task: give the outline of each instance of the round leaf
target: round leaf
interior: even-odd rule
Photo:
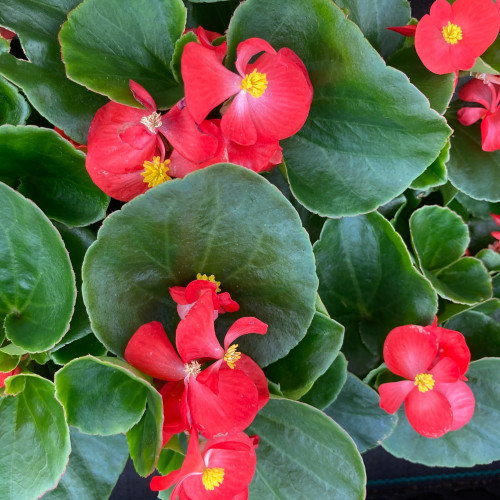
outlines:
[[[94,332],[110,351],[121,355],[134,332],[142,325],[155,320],[163,323],[170,334],[174,333],[178,318],[175,304],[170,298],[168,288],[176,285],[185,286],[195,278],[197,273],[212,274],[221,282],[221,288],[240,304],[240,312],[218,316],[217,325],[224,334],[237,317],[253,315],[270,326],[266,335],[248,335],[238,341],[241,349],[263,366],[283,357],[305,334],[314,314],[317,283],[311,246],[297,214],[276,188],[258,175],[246,169],[228,164],[219,164],[193,173],[183,179],[165,183],[134,199],[107,219],[85,258],[83,269],[83,294]]]
[[[171,72],[170,65],[176,40],[181,36],[185,26],[186,10],[181,0],[149,0],[146,8],[142,3],[135,0],[109,0],[104,3],[100,0],[86,0],[71,12],[59,35],[62,48],[62,54],[69,77],[95,91],[106,95],[115,101],[137,107],[137,102],[133,97],[128,85],[131,79],[141,84],[150,92],[159,108],[172,107],[182,96],[182,91]]]
[[[30,113],[30,108],[26,101],[19,93],[18,89],[6,81],[4,78],[0,77],[0,93],[1,97],[0,102],[0,125],[7,124],[17,125],[25,123],[26,120]]]
[[[250,498],[280,499],[285,498],[337,498],[352,500],[365,498],[365,486],[366,476],[362,460],[353,441],[335,422],[318,410],[302,403],[285,400],[275,400],[271,399],[259,413],[249,429],[250,433],[259,435],[260,439],[257,451],[257,465],[255,475],[250,486]]]
[[[0,166],[0,177],[19,180],[21,183],[18,190],[37,204],[49,218],[57,220],[71,226],[84,226],[100,220],[105,216],[109,198],[92,181],[85,168],[85,155],[76,149],[67,141],[52,130],[30,126],[13,127],[7,124],[0,128],[0,155],[2,159]]]
[[[500,459],[500,428],[498,424],[498,408],[500,408],[500,358],[487,358],[471,363],[467,373],[468,383],[476,399],[476,406],[474,414],[470,422],[460,429],[456,431],[449,432],[440,438],[430,439],[417,434],[410,426],[404,413],[401,409],[399,421],[394,431],[382,444],[385,449],[397,457],[431,466],[462,467],[471,467],[478,464],[486,464]]]
[[[427,99],[398,71],[388,67],[355,26],[331,0],[274,0],[271,4],[266,0],[246,0],[236,9],[228,31],[228,59],[233,62],[238,43],[250,37],[260,37],[267,41],[276,49],[287,47],[295,51],[307,67],[314,89],[313,101],[307,121],[297,134],[282,142],[291,189],[296,198],[308,209],[321,215],[334,216],[352,215],[367,212],[389,201],[402,192],[434,161],[443,147],[450,132],[443,118],[430,108]]]
[[[0,319],[5,318],[3,325],[7,338],[17,345],[29,352],[40,352],[48,349],[58,342],[67,330],[75,302],[76,294],[75,282],[69,258],[59,234],[38,207],[18,193],[0,182],[0,218],[2,225],[0,236]]]
[[[70,452],[70,436],[63,409],[54,396],[54,387],[51,382],[38,376],[21,374],[7,380],[6,388],[8,392],[13,386],[23,387],[22,391],[12,396],[0,397],[0,473],[0,498],[7,500],[30,500],[42,496],[46,491],[55,487],[65,470]]]

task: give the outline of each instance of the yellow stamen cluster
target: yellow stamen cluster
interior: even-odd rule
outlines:
[[[189,380],[189,376],[193,376],[195,378],[201,371],[201,366],[199,362],[195,360],[191,362],[184,365],[185,372],[187,376]]]
[[[154,133],[156,128],[158,128],[162,126],[161,116],[158,112],[153,112],[152,114],[144,117],[140,120],[140,124],[141,123],[147,127],[150,132]]]
[[[160,157],[158,156],[153,157],[153,162],[147,161],[143,162],[144,172],[140,173],[144,177],[143,182],[148,183],[148,187],[151,188],[156,186],[164,182],[172,179],[167,173],[169,169],[170,160],[165,160],[164,162],[160,162]]]
[[[458,43],[459,40],[462,40],[462,29],[458,25],[452,24],[450,20],[447,25],[443,26],[442,31],[443,36],[446,42],[453,45]]]
[[[196,278],[198,280],[202,280],[209,281],[216,284],[217,285],[216,292],[217,293],[221,292],[220,286],[221,282],[215,280],[215,276],[213,274],[209,276],[208,276],[205,274],[197,273]]]
[[[236,365],[236,363],[241,357],[241,353],[237,351],[236,350],[238,346],[238,344],[232,344],[227,350],[224,356],[224,361],[226,361],[230,369],[234,369]]]
[[[432,374],[428,373],[421,373],[417,375],[416,374],[414,385],[418,387],[419,391],[424,393],[428,391],[433,389],[435,382],[435,381]]]
[[[204,469],[202,476],[202,481],[204,486],[206,490],[210,490],[211,491],[222,484],[224,477],[225,472],[223,468],[216,467],[214,468],[208,468]]]
[[[250,74],[246,74],[239,87],[244,91],[250,93],[254,97],[259,97],[263,94],[267,87],[268,83],[265,73],[259,73],[255,68]]]

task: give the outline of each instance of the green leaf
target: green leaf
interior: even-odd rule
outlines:
[[[8,372],[13,370],[19,364],[21,357],[19,356],[12,356],[3,352],[0,351],[0,372]]]
[[[340,352],[336,358],[324,374],[319,377],[314,383],[312,387],[300,400],[305,403],[322,410],[331,404],[336,398],[340,392],[347,378],[347,362],[344,355]]]
[[[239,4],[241,0],[224,0],[207,3],[194,3],[187,0],[183,0],[187,10],[187,27],[194,28],[201,26],[208,30],[214,31],[218,33],[224,33],[227,28],[235,9]]]
[[[157,469],[162,475],[166,475],[174,470],[180,469],[184,460],[185,456],[182,454],[166,447],[162,449],[157,465]]]
[[[468,228],[459,215],[447,208],[436,206],[425,206],[413,213],[410,219],[410,227],[412,242],[422,270],[441,296],[452,301],[472,305],[490,298],[492,293],[491,280],[486,269],[480,260],[470,257],[461,258],[464,254],[469,242]]]
[[[279,384],[280,389],[284,396],[290,399],[299,399],[315,380],[327,370],[336,358],[342,343],[344,327],[323,314],[316,312],[305,337],[283,358],[268,366],[265,371],[266,377]]]
[[[411,16],[410,4],[405,0],[336,0],[336,4],[342,8],[347,9],[347,17],[356,23],[373,47],[385,58],[393,53],[403,42],[404,38],[400,35],[387,29],[387,27],[407,25],[410,22]]]
[[[39,208],[14,190],[0,183],[0,219],[2,223],[0,234],[0,317],[7,338],[15,344],[29,352],[39,352],[47,350],[60,340],[68,328],[76,297],[75,281],[69,258],[59,234]]]
[[[94,332],[107,348],[121,356],[131,336],[141,325],[155,320],[163,322],[168,333],[173,334],[178,321],[176,305],[169,296],[168,288],[175,285],[185,286],[195,278],[197,273],[214,274],[223,291],[229,292],[241,307],[237,314],[220,315],[217,321],[218,329],[224,333],[240,316],[254,316],[269,325],[267,335],[249,335],[238,341],[240,348],[262,366],[281,358],[303,338],[314,315],[317,283],[311,246],[297,214],[276,188],[259,175],[236,165],[220,164],[193,173],[183,179],[165,183],[136,198],[106,219],[96,241],[87,252],[83,268],[83,294]]]
[[[31,500],[40,496],[47,491],[55,487],[65,470],[70,452],[70,436],[63,409],[54,396],[54,387],[52,382],[35,375],[21,374],[6,380],[6,390],[10,392],[11,386],[24,386],[22,391],[13,396],[0,397],[0,443],[0,497],[4,500]]]
[[[389,414],[380,408],[379,403],[380,398],[377,392],[350,373],[348,373],[347,380],[338,396],[333,403],[324,410],[326,414],[335,420],[349,434],[356,444],[360,454],[380,444],[393,430],[397,423],[397,416]]]
[[[71,454],[67,468],[56,489],[45,494],[42,500],[101,500],[109,497],[117,481],[125,466],[128,456],[128,448],[124,435],[108,436],[95,436],[84,434],[73,428],[70,430],[71,444]]]
[[[453,185],[472,198],[494,202],[500,202],[500,191],[498,187],[500,183],[500,170],[498,166],[500,162],[500,151],[490,152],[482,151],[481,142],[480,123],[477,123],[467,127],[460,124],[456,117],[457,109],[462,106],[451,106],[446,116],[448,122],[455,131],[451,140],[450,160],[448,164],[448,170],[449,178]]]
[[[419,274],[413,266],[404,243],[388,221],[376,212],[365,215],[327,221],[323,229],[320,240],[314,245],[318,277],[320,282],[319,293],[330,314],[346,328],[342,350],[350,362],[349,369],[355,373],[363,374],[380,363],[383,343],[387,335],[394,327],[406,324],[431,324],[437,308],[437,298],[434,291],[426,279]]]
[[[494,68],[498,72],[500,72],[500,38],[497,37],[494,43],[482,54],[481,59]]]
[[[259,435],[260,439],[257,451],[257,465],[255,475],[250,487],[250,498],[280,499],[303,498],[334,498],[351,500],[364,498],[366,476],[362,460],[353,441],[335,422],[318,410],[302,403],[285,400],[272,399],[259,413],[249,429],[250,433]]]
[[[63,365],[76,358],[82,357],[89,354],[93,356],[104,356],[107,352],[105,347],[99,342],[93,333],[91,333],[85,336],[66,344],[61,345],[65,338],[50,352],[50,357],[56,364]]]
[[[447,177],[446,164],[449,159],[449,150],[450,144],[448,141],[447,143],[436,160],[416,179],[412,183],[410,187],[413,189],[423,190],[443,185],[447,183]]]
[[[181,61],[184,48],[187,43],[192,42],[198,42],[198,38],[193,32],[189,31],[180,37],[175,44],[175,47],[171,62],[170,63],[170,67],[176,81],[182,86],[183,82],[181,71]]]
[[[441,114],[445,113],[455,88],[455,77],[454,73],[450,73],[443,75],[438,75],[429,71],[422,63],[415,50],[414,46],[409,47],[404,47],[394,54],[387,62],[388,65],[392,66],[406,74],[412,84],[416,86],[428,99],[431,107]]]
[[[18,89],[7,81],[2,77],[0,77],[0,125],[7,124],[17,125],[24,124],[30,113],[30,108],[23,96],[19,93]]]
[[[427,99],[398,71],[385,65],[378,53],[372,48],[359,30],[334,3],[326,0],[246,0],[236,10],[228,30],[228,60],[233,63],[237,44],[243,40],[252,37],[265,38],[276,50],[285,46],[295,51],[306,65],[314,88],[313,100],[308,119],[303,127],[296,135],[282,142],[284,156],[292,192],[306,208],[321,215],[334,216],[354,215],[372,210],[399,195],[434,161],[443,147],[450,132],[443,118],[430,108]]]
[[[134,426],[141,418],[144,412],[148,395],[154,389],[135,369],[114,358],[95,358],[90,355],[70,362],[56,373],[55,378],[57,397],[66,410],[68,423],[86,434],[111,435],[126,432]]]
[[[81,0],[10,0],[0,0],[0,25],[8,27],[17,33],[29,61],[20,60],[7,53],[0,54],[0,73],[23,89],[31,104],[46,118],[79,143],[85,144],[89,126],[97,110],[107,102],[105,98],[89,91],[83,87],[67,79],[61,57],[59,43],[57,37],[62,24],[66,19],[68,12],[79,4]]]
[[[86,0],[71,12],[59,34],[62,50],[62,54],[68,76],[73,80],[95,91],[106,95],[114,101],[134,106],[139,106],[129,88],[129,79],[133,80],[145,87],[155,100],[159,108],[172,107],[182,96],[182,90],[171,73],[170,66],[176,40],[181,36],[185,26],[186,10],[181,0],[148,0],[147,8],[133,0],[108,0],[105,4],[100,0]]]
[[[109,199],[92,181],[85,168],[85,155],[76,149],[67,141],[52,130],[29,126],[17,126],[5,125],[0,127],[0,156],[2,160],[0,167],[0,177],[15,179],[21,182],[18,190],[37,204],[49,218],[57,220],[71,226],[84,226],[102,219],[105,215]]]
[[[477,254],[477,258],[479,258],[490,272],[496,272],[500,271],[500,254],[490,249],[484,249]]]
[[[474,415],[468,424],[456,431],[449,432],[440,438],[430,439],[417,434],[410,426],[404,413],[401,409],[399,421],[394,431],[382,444],[385,449],[397,457],[431,466],[462,467],[470,467],[480,464],[486,464],[500,459],[500,428],[498,424],[498,408],[500,408],[500,358],[490,358],[472,362],[467,373],[468,383],[475,397],[476,403]]]

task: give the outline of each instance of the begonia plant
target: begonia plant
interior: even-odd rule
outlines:
[[[417,20],[410,16],[417,1],[395,0],[226,0],[204,3],[197,0],[0,0],[0,499],[109,499],[129,459],[151,495],[170,500],[218,500],[331,498],[362,500],[368,491],[364,455],[379,446],[399,458],[429,466],[470,467],[500,460],[500,125],[500,5],[492,0],[434,0]]]

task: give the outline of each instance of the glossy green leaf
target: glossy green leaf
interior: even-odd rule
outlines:
[[[381,444],[385,449],[397,457],[431,466],[462,467],[471,467],[478,464],[486,464],[500,459],[500,428],[498,424],[498,408],[500,408],[500,358],[490,358],[472,362],[467,373],[468,383],[475,397],[476,403],[474,415],[468,424],[456,431],[449,432],[440,438],[430,439],[417,434],[410,426],[403,410],[399,412],[399,421],[393,433]]]
[[[21,357],[19,356],[12,356],[3,352],[0,351],[0,372],[8,372],[12,370],[19,364]]]
[[[447,175],[446,164],[449,159],[449,151],[450,143],[448,142],[445,146],[436,160],[416,179],[412,183],[410,187],[413,189],[418,189],[422,190],[443,185],[447,183]]]
[[[60,46],[57,37],[62,24],[66,19],[68,12],[79,4],[81,0],[10,0],[0,0],[0,25],[8,27],[17,33],[29,61],[17,59],[8,53],[0,54],[0,73],[23,89],[30,102],[43,116],[63,130],[76,141],[85,144],[89,125],[96,111],[108,101],[104,97],[90,92],[85,88],[67,79],[64,66],[61,60]]]
[[[353,441],[335,422],[318,410],[302,403],[281,399],[271,400],[259,413],[249,429],[250,434],[257,434],[260,438],[257,454],[257,465],[255,474],[249,489],[251,498],[273,499],[312,498],[334,498],[352,500],[364,498],[366,476],[362,460]]]
[[[55,374],[55,381],[58,400],[62,403],[66,411],[68,423],[86,434],[110,435],[125,432],[132,428],[141,418],[145,410],[146,402],[149,393],[154,390],[152,386],[144,380],[139,372],[125,363],[113,358],[95,358],[91,355],[71,361]]]
[[[183,179],[165,183],[126,204],[123,208],[106,219],[95,244],[87,252],[83,269],[83,294],[94,332],[109,350],[121,356],[128,341],[140,325],[155,320],[163,322],[168,333],[173,334],[178,320],[175,304],[169,296],[168,288],[175,285],[186,286],[199,272],[212,274],[240,305],[240,312],[218,316],[217,326],[224,334],[239,316],[254,316],[269,325],[267,335],[249,335],[238,340],[241,349],[263,366],[283,357],[305,334],[314,314],[317,283],[311,246],[297,214],[279,192],[262,177],[244,168],[228,164],[219,164],[193,173]]]
[[[352,374],[348,373],[346,382],[338,396],[333,403],[323,411],[332,418],[349,434],[356,444],[360,453],[379,445],[393,430],[397,423],[397,416],[389,414],[379,407],[379,394]]]
[[[24,124],[30,113],[30,108],[23,96],[19,93],[18,89],[0,76],[0,125],[7,124],[17,125]]]
[[[347,9],[347,17],[358,25],[364,35],[372,45],[384,58],[390,55],[403,43],[404,39],[401,35],[387,29],[387,27],[407,25],[411,17],[410,4],[405,0],[336,0],[336,4],[342,8]]]
[[[56,364],[63,365],[76,358],[82,357],[89,354],[93,356],[104,356],[107,352],[105,347],[100,343],[93,333],[89,333],[89,334],[63,345],[60,343],[64,342],[64,338],[50,353],[50,357]]]
[[[344,355],[340,352],[336,358],[324,374],[319,377],[314,383],[312,387],[300,400],[305,403],[322,410],[331,404],[336,398],[340,392],[347,378],[347,362]]]
[[[194,3],[187,0],[183,0],[187,10],[187,27],[192,28],[196,28],[202,25],[204,28],[221,34],[225,32],[235,9],[239,4],[241,0],[224,0],[199,3]]]
[[[500,253],[494,251],[490,249],[484,249],[478,253],[477,258],[479,258],[490,272],[496,272],[500,271]]]
[[[445,301],[441,304],[439,313],[438,322],[442,323],[463,312],[474,310],[489,315],[500,308],[500,300],[494,297],[492,298],[472,306]]]
[[[430,108],[427,100],[398,70],[388,67],[355,26],[334,3],[328,0],[274,0],[271,4],[266,0],[247,0],[237,8],[228,31],[228,60],[233,63],[237,44],[243,40],[252,37],[264,38],[276,49],[287,47],[295,51],[306,65],[314,88],[314,96],[308,119],[302,129],[294,136],[281,142],[292,192],[306,208],[321,215],[333,216],[352,215],[370,211],[399,195],[434,161],[443,147],[450,132],[443,118]]]
[[[0,177],[14,179],[21,182],[18,190],[37,204],[49,218],[57,220],[71,226],[84,226],[102,219],[105,215],[109,199],[92,181],[85,168],[85,155],[52,130],[31,126],[17,126],[5,125],[0,127],[0,156],[2,160],[0,167]]]
[[[267,378],[279,384],[282,394],[289,399],[299,399],[310,385],[330,367],[336,357],[342,344],[344,327],[323,314],[316,312],[305,336],[284,358],[268,366],[265,371]]]
[[[498,72],[500,72],[500,38],[497,37],[494,43],[482,54],[481,59],[494,68]]]
[[[457,109],[463,104],[460,100],[460,106],[451,106],[446,116],[450,126],[455,130],[451,141],[450,160],[448,164],[448,170],[449,178],[453,185],[474,199],[500,202],[500,191],[498,187],[500,183],[500,151],[486,152],[481,149],[481,143],[480,122],[467,127],[460,124],[456,117]]]
[[[43,496],[43,500],[101,500],[109,497],[118,479],[124,468],[128,458],[128,449],[125,437],[121,435],[109,436],[94,436],[81,433],[72,427],[70,431],[71,443],[71,454],[67,468],[56,489],[49,492]]]
[[[463,257],[469,242],[468,228],[459,215],[447,208],[436,206],[425,206],[413,213],[410,219],[410,226],[412,243],[423,271],[441,296],[455,302],[470,304],[474,304],[490,298],[492,293],[491,280],[486,269],[480,260],[472,257]]]
[[[182,454],[166,447],[162,449],[157,465],[157,469],[162,475],[166,475],[174,470],[180,469],[184,460],[185,456]]]
[[[49,381],[38,376],[21,374],[7,379],[5,391],[17,393],[15,395],[0,397],[0,422],[0,499],[5,500],[31,500],[40,496],[47,491],[55,487],[65,470],[70,452],[70,436],[63,409],[54,396],[54,385]],[[20,393],[17,388],[23,388]]]
[[[314,245],[318,277],[320,282],[319,293],[330,314],[346,328],[342,350],[350,362],[349,370],[358,374],[364,374],[380,362],[383,343],[387,335],[394,327],[406,324],[430,324],[437,310],[437,300],[435,293],[427,280],[416,271],[404,243],[388,221],[376,212],[361,216],[327,221],[323,229],[320,240]]]
[[[442,115],[445,112],[455,89],[454,81],[455,77],[453,73],[449,73],[444,75],[438,75],[429,71],[422,63],[415,50],[414,46],[402,48],[391,57],[387,62],[391,66],[395,67],[406,74],[412,84],[416,86],[428,99],[432,108]]]
[[[181,61],[184,48],[187,43],[192,42],[198,42],[198,37],[191,31],[184,34],[179,38],[175,44],[174,52],[170,63],[170,67],[173,75],[175,79],[178,83],[182,85],[183,81],[181,71]]]
[[[73,10],[61,29],[59,37],[62,49],[62,54],[68,76],[77,82],[116,101],[135,106],[139,106],[129,88],[129,79],[133,80],[145,87],[155,100],[159,108],[172,107],[182,96],[182,91],[171,72],[170,65],[176,40],[181,36],[185,26],[186,11],[181,0],[148,0],[147,8],[134,0],[108,0],[104,3],[100,0],[87,0]]]
[[[0,234],[0,316],[7,339],[29,352],[39,352],[47,350],[57,343],[68,329],[76,297],[75,281],[69,258],[60,235],[38,207],[18,193],[0,182],[0,219],[2,223]]]
[[[467,311],[452,318],[446,323],[445,327],[449,329],[461,332],[465,337],[469,348],[471,352],[471,359],[476,360],[485,357],[500,357],[500,324],[499,322],[483,313],[475,311]]]

